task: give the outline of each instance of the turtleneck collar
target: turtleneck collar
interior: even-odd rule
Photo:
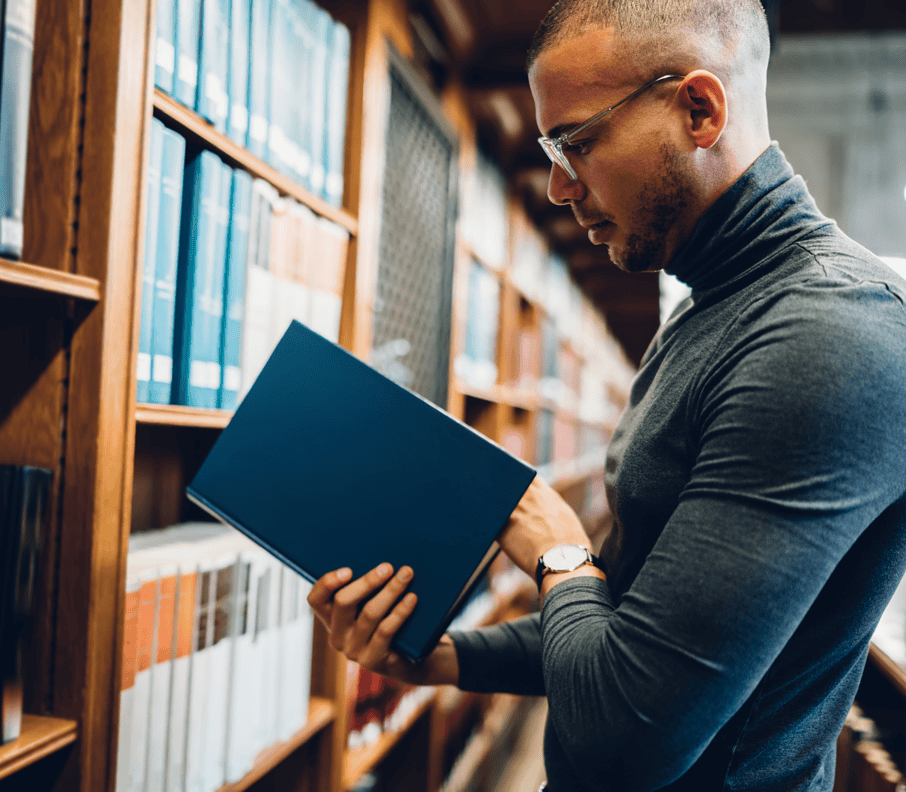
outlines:
[[[833,222],[821,214],[807,190],[804,180],[795,174],[776,143],[772,143],[739,178],[700,218],[691,236],[665,270],[691,287],[694,295],[728,283],[763,263],[770,254],[778,248]]]

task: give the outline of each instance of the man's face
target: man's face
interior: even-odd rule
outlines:
[[[558,164],[551,167],[548,194],[554,204],[569,204],[581,226],[587,229],[591,243],[607,245],[613,263],[627,271],[656,271],[667,265],[688,231],[689,179],[677,107],[674,101],[678,82],[666,81],[622,105],[589,130],[578,135],[566,153],[579,178],[573,181]],[[635,73],[627,58],[620,58],[620,46],[611,29],[589,31],[543,51],[533,66],[528,78],[536,104],[536,117],[541,133],[551,138],[567,132],[639,88],[648,79]]]

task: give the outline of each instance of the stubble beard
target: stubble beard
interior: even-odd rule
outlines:
[[[628,272],[659,271],[669,263],[667,246],[669,232],[687,209],[690,191],[687,185],[687,177],[682,168],[679,154],[673,145],[665,142],[662,146],[662,170],[644,183],[634,202],[637,207],[630,217],[628,225],[629,231],[622,249],[609,246],[610,259],[621,269]]]

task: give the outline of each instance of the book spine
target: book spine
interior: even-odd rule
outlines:
[[[229,112],[227,124],[227,135],[239,145],[245,146],[249,127],[249,87],[251,44],[251,0],[232,0],[230,34],[229,105]]]
[[[152,653],[147,772],[146,792],[164,792],[167,755],[167,737],[170,717],[169,713],[172,672],[174,628],[175,620],[176,571],[175,567],[171,570],[161,568],[158,586]]]
[[[240,354],[244,308],[251,205],[252,179],[245,171],[236,170],[233,175],[231,213],[225,284],[222,338],[222,381],[218,398],[218,406],[223,409],[231,410],[235,409],[241,384]]]
[[[128,792],[130,780],[130,752],[132,736],[132,723],[134,715],[134,688],[136,672],[136,646],[139,605],[139,584],[132,580],[127,585],[125,597],[125,608],[122,677],[121,687],[117,757],[117,764],[115,788],[116,792]]]
[[[149,402],[152,359],[153,310],[155,290],[156,250],[159,234],[159,213],[161,194],[161,177],[164,135],[164,125],[157,119],[152,119],[150,149],[146,187],[146,201],[145,240],[142,269],[142,290],[139,347],[137,366],[137,400],[141,402]]]
[[[210,792],[205,786],[206,759],[205,755],[209,680],[209,647],[213,639],[213,628],[216,575],[211,563],[209,559],[199,563],[193,630],[193,647],[190,671],[186,742],[186,752],[184,788],[186,792]]]
[[[310,159],[310,165],[307,175],[307,186],[314,195],[323,196],[325,192],[325,159],[327,89],[328,81],[328,39],[331,23],[330,15],[323,9],[311,2],[309,11],[311,44],[311,67],[309,80],[308,123],[309,134],[307,148]]]
[[[315,269],[310,327],[335,344],[339,338],[345,268],[349,239],[348,232],[325,218],[318,218],[317,223],[317,246],[318,254]]]
[[[223,165],[217,156],[204,150],[193,159],[186,173],[187,199],[183,214],[183,228],[195,228],[195,235],[187,234],[180,247],[177,289],[177,320],[175,328],[174,399],[176,403],[205,408],[216,408],[219,385],[219,345],[220,318],[217,310],[216,335],[214,329],[216,303],[222,304],[223,260],[218,260],[219,237],[221,229],[225,235],[225,223],[220,223]]]
[[[280,654],[282,646],[281,624],[282,620],[282,583],[286,565],[278,562],[273,568],[273,573],[270,580],[269,605],[267,627],[263,635],[266,646],[265,657],[265,675],[263,689],[261,714],[262,730],[262,739],[264,747],[270,747],[279,740],[277,725],[278,702],[282,687]]]
[[[181,214],[183,201],[185,157],[185,139],[175,132],[165,129],[162,150],[160,199],[158,221],[158,236],[155,252],[156,259],[153,308],[152,365],[148,402],[170,404],[173,376],[174,332],[178,262],[180,239]]]
[[[237,554],[232,553],[217,559],[214,577],[213,637],[209,648],[207,725],[205,731],[205,789],[215,790],[222,786],[225,779],[227,726],[229,691],[230,661],[232,657],[232,618],[235,611],[234,593],[234,581],[239,561]]]
[[[302,185],[307,185],[312,166],[311,147],[311,129],[315,112],[313,104],[314,89],[313,80],[313,63],[314,51],[313,32],[314,16],[316,7],[311,0],[292,0],[289,7],[291,24],[290,37],[291,68],[297,76],[299,88],[292,94],[292,119],[289,151],[291,158],[290,170],[295,180]]]
[[[253,617],[252,600],[249,595],[252,582],[253,552],[244,551],[236,568],[234,585],[235,603],[232,622],[230,674],[228,688],[228,707],[226,721],[226,755],[224,775],[226,783],[235,783],[251,769],[251,764],[246,762],[246,748],[248,741],[248,729],[249,703],[246,698],[251,642],[250,621]]]
[[[270,636],[272,629],[274,604],[273,583],[278,573],[278,562],[273,558],[268,558],[256,580],[252,592],[256,599],[253,643],[255,648],[249,671],[248,683],[250,696],[254,702],[254,707],[248,711],[252,727],[249,731],[248,753],[252,758],[269,745],[268,739],[269,725],[267,721],[269,694],[272,690],[272,662],[273,646]]]
[[[251,153],[262,159],[267,158],[269,133],[271,72],[270,34],[271,0],[252,0],[249,90],[249,127],[246,145]]]
[[[229,74],[230,52],[230,20],[231,0],[203,0],[202,4],[200,53],[199,58],[199,84],[197,94],[196,110],[205,118],[210,121],[216,130],[225,133],[229,106],[229,100],[227,90]]]
[[[199,70],[199,51],[201,0],[177,0],[176,55],[176,71],[174,83],[174,97],[188,107],[195,109]]]
[[[130,752],[130,792],[144,792],[147,779],[149,727],[151,704],[151,665],[153,645],[155,615],[157,604],[157,571],[153,570],[143,574],[140,585],[138,613],[136,631],[136,650],[132,738]]]
[[[328,75],[326,118],[327,134],[325,144],[325,158],[324,162],[325,174],[324,197],[331,205],[338,206],[342,204],[344,180],[344,166],[351,43],[349,29],[339,21],[332,21],[330,33],[330,49],[331,56]]]
[[[271,11],[270,28],[270,39],[272,56],[270,62],[270,114],[267,144],[267,161],[278,171],[285,174],[289,173],[289,159],[287,155],[287,126],[292,105],[292,98],[289,94],[289,86],[296,88],[297,84],[291,72],[291,64],[292,51],[290,38],[292,31],[289,6],[289,0],[274,0]]]
[[[169,94],[173,94],[176,62],[176,0],[158,0],[156,7],[155,83],[155,85]]]
[[[3,17],[2,62],[0,77],[0,255],[14,259],[21,258],[24,228],[23,222],[27,150],[36,4],[36,0],[7,0]]]
[[[167,751],[166,792],[185,792],[186,748],[189,708],[190,675],[193,649],[193,631],[195,624],[195,613],[198,576],[196,561],[181,563],[176,596],[175,650],[170,697],[170,712]]]

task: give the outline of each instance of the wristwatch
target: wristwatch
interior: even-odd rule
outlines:
[[[584,565],[596,566],[596,559],[587,548],[579,545],[565,544],[560,544],[546,551],[538,560],[535,575],[537,585],[540,591],[543,576],[549,572],[565,572],[572,571]]]

